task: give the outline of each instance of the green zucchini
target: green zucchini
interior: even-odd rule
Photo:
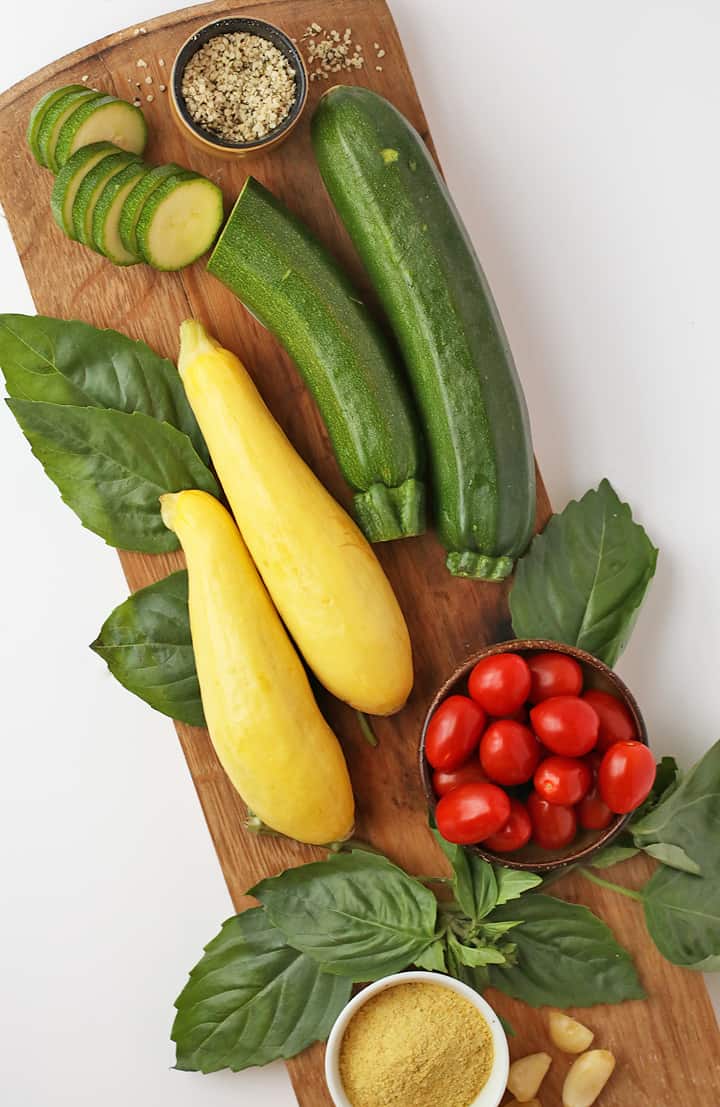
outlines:
[[[84,84],[74,84],[50,91],[42,96],[32,109],[29,120],[26,136],[27,142],[31,151],[37,162],[41,165],[46,165],[38,143],[39,131],[44,118],[49,109],[69,92],[88,91]]]
[[[101,95],[78,106],[63,122],[56,138],[53,154],[56,171],[66,163],[73,153],[84,146],[100,141],[111,142],[120,149],[139,155],[143,152],[147,139],[147,127],[142,111],[132,104],[109,95]]]
[[[188,169],[168,177],[148,196],[141,208],[135,227],[135,231],[140,254],[146,262],[161,271],[175,271],[188,266],[208,251],[214,242],[223,220],[223,197],[220,188],[212,181]]]
[[[534,460],[526,405],[504,331],[480,264],[446,187],[422,139],[406,119],[387,100],[364,88],[337,86],[322,96],[312,122],[313,147],[326,187],[364,263],[402,351],[430,444],[436,521],[451,573],[487,580],[501,580],[512,571],[514,560],[524,552],[533,533],[536,505]]]
[[[111,143],[99,142],[79,149],[69,160],[56,177],[51,196],[51,211],[56,223],[71,239],[75,238],[72,217],[72,211],[75,198],[84,178],[91,169],[105,158],[121,151]]]
[[[101,98],[101,93],[84,87],[79,90],[72,90],[74,86],[67,86],[72,91],[65,91],[63,95],[51,103],[43,113],[37,131],[36,141],[40,164],[50,169],[53,173],[57,173],[59,168],[55,160],[55,148],[59,134],[65,122],[82,104]]]
[[[119,151],[103,159],[91,168],[81,181],[73,202],[72,213],[73,237],[84,245],[94,249],[92,232],[94,208],[108,181],[127,166],[140,160],[137,156],[123,151]]]
[[[356,493],[354,500],[356,518],[370,541],[375,542],[421,533],[424,529],[424,485],[421,479],[421,442],[408,396],[388,343],[352,284],[306,227],[295,218],[260,184],[249,176],[211,257],[207,269],[227,285],[262,324],[272,331],[294,359],[317,402],[343,474]]]
[[[93,248],[119,267],[138,263],[142,260],[138,254],[126,250],[120,237],[119,222],[123,204],[139,179],[147,172],[147,167],[140,160],[127,165],[106,182],[92,210],[91,236]]]
[[[134,254],[140,253],[136,232],[137,222],[146,199],[166,179],[184,171],[180,166],[171,163],[151,168],[146,166],[146,171],[136,184],[125,201],[120,215],[119,228],[120,238],[125,249]]]

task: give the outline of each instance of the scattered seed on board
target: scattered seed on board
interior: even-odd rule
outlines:
[[[289,113],[296,99],[295,72],[279,49],[262,37],[242,32],[213,37],[191,57],[183,72],[182,91],[189,113],[194,120],[222,138],[232,141],[246,142],[264,137],[280,125]]]
[[[337,29],[325,29],[316,23],[312,23],[305,30],[300,39],[305,45],[311,80],[316,79],[327,79],[328,73],[336,73],[343,70],[360,69],[364,64],[363,52],[361,44],[353,45],[351,28],[346,27],[342,34]]]
[[[150,94],[146,96],[146,101],[149,103],[153,102],[154,98],[153,94]]]
[[[81,77],[81,81],[84,83],[86,83],[89,79],[89,75],[86,74]]]
[[[166,92],[166,85],[161,83],[158,87],[160,92],[162,93]]]
[[[144,80],[146,84],[151,84],[153,83],[153,79],[151,75],[147,75]]]
[[[137,60],[136,65],[137,68],[147,68],[147,62],[143,59],[142,58]]]
[[[165,62],[164,58],[160,58],[158,63],[160,67],[165,67]]]

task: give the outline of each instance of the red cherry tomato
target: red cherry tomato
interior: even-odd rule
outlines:
[[[514,653],[506,653],[488,657],[478,662],[470,674],[468,685],[470,695],[489,715],[506,717],[511,715],[523,706],[529,694],[531,682],[530,671],[524,658]]]
[[[530,818],[524,804],[515,799],[510,799],[510,816],[499,831],[484,840],[483,845],[493,852],[504,853],[518,850],[525,846],[530,839],[532,832],[532,826]]]
[[[590,705],[578,697],[564,695],[548,698],[530,710],[531,725],[540,741],[553,752],[564,756],[579,757],[589,752],[596,744],[599,726],[598,716]]]
[[[656,769],[654,758],[648,747],[637,741],[621,741],[613,744],[603,757],[598,776],[598,786],[602,799],[613,812],[621,814],[635,810],[647,797],[651,790],[655,779]]]
[[[510,719],[502,719],[491,723],[483,735],[480,744],[480,762],[488,777],[497,783],[508,786],[524,783],[530,779],[540,759],[540,746],[530,729]]]
[[[600,797],[596,787],[593,787],[582,800],[577,808],[578,818],[581,826],[587,830],[601,830],[609,826],[613,819],[613,813]]]
[[[587,703],[591,705],[598,715],[599,725],[597,748],[603,754],[614,742],[634,740],[638,738],[638,731],[630,711],[622,701],[613,695],[602,691],[593,689],[585,692],[582,698]]]
[[[502,789],[490,783],[469,783],[460,786],[441,798],[436,806],[435,817],[439,831],[446,840],[458,844],[467,845],[479,842],[496,833],[508,820],[510,813],[510,799]]]
[[[549,850],[562,848],[570,844],[576,836],[577,822],[575,811],[572,807],[549,803],[535,792],[528,797],[527,808],[531,820],[533,840],[542,848]]]
[[[487,782],[488,778],[478,760],[474,758],[456,770],[436,770],[433,774],[433,788],[435,793],[439,798],[463,784],[472,783]]]
[[[553,756],[541,762],[534,774],[534,786],[537,793],[544,799],[551,803],[573,806],[581,801],[590,789],[592,782],[592,774],[588,765],[583,760],[559,756]]]
[[[486,723],[486,715],[482,708],[473,700],[466,696],[453,695],[443,701],[433,715],[428,726],[425,742],[425,756],[434,769],[451,770],[459,768],[472,754],[478,742]]]
[[[580,664],[573,658],[561,653],[549,651],[531,654],[526,658],[531,675],[531,686],[529,699],[532,704],[536,704],[551,697],[562,695],[579,695],[583,685],[583,673]]]

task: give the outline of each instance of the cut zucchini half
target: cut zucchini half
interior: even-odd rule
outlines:
[[[223,201],[221,189],[213,182],[204,177],[194,176],[186,180],[168,179],[150,194],[142,208],[136,227],[138,244],[143,259],[158,270],[173,271],[189,265],[211,248],[223,221]]]
[[[120,152],[109,156],[93,167],[84,177],[79,187],[73,204],[72,215],[73,230],[75,239],[92,248],[92,221],[94,209],[106,183],[117,173],[131,163],[139,160],[136,155]]]
[[[125,249],[119,233],[119,222],[122,209],[126,199],[137,183],[147,173],[147,166],[140,161],[128,165],[110,178],[105,185],[94,206],[92,217],[92,241],[95,249],[116,265],[123,266],[139,263],[141,259],[139,255]]]
[[[29,120],[26,135],[28,145],[36,161],[42,166],[46,164],[41,155],[38,139],[40,128],[47,111],[56,103],[67,94],[71,92],[87,91],[87,85],[73,84],[48,92],[42,96],[32,109]]]
[[[143,205],[151,193],[170,177],[174,177],[184,172],[181,166],[172,163],[150,168],[138,182],[128,196],[120,214],[119,231],[122,243],[126,250],[134,254],[141,254],[137,240],[136,227]]]
[[[80,105],[64,122],[58,136],[54,153],[55,162],[59,167],[63,166],[77,149],[99,141],[107,141],[128,152],[139,154],[143,152],[147,139],[147,128],[142,111],[130,103],[111,96],[102,96],[92,102]]]
[[[56,179],[51,196],[51,209],[54,220],[69,238],[75,239],[72,215],[74,201],[83,179],[92,168],[105,158],[120,152],[112,143],[99,142],[82,148],[76,152],[61,170]]]
[[[83,88],[82,90],[67,93],[52,104],[44,114],[38,130],[37,141],[42,164],[56,174],[58,168],[54,159],[55,146],[62,126],[69,116],[84,102],[102,98],[102,93]]]

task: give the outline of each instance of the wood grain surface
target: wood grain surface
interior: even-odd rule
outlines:
[[[0,197],[38,312],[117,329],[170,357],[176,356],[179,322],[195,315],[249,366],[265,399],[298,450],[341,502],[351,502],[317,412],[295,368],[273,339],[199,263],[179,274],[159,274],[144,266],[120,270],[64,237],[51,220],[48,203],[53,177],[34,163],[23,140],[32,103],[46,90],[87,77],[89,85],[131,99],[142,76],[153,75],[154,101],[143,104],[151,135],[146,157],[152,162],[179,161],[217,180],[230,206],[249,171],[270,187],[318,234],[364,288],[366,283],[353,250],[327,198],[311,155],[308,126],[314,102],[329,82],[312,81],[307,112],[288,142],[270,154],[240,161],[219,160],[188,146],[173,124],[166,95],[157,86],[167,82],[174,55],[186,37],[210,18],[235,14],[258,15],[276,23],[297,39],[310,22],[353,32],[353,40],[365,46],[366,68],[339,75],[342,81],[363,83],[391,99],[429,141],[427,126],[392,18],[383,0],[263,0],[247,5],[205,4],[146,22],[144,35],[126,29],[56,62],[0,97]],[[412,872],[442,872],[445,865],[429,835],[415,758],[423,712],[440,682],[469,652],[510,635],[506,587],[453,579],[444,568],[443,553],[433,534],[377,548],[408,619],[415,650],[416,684],[408,706],[394,719],[373,721],[380,745],[374,750],[363,740],[352,712],[326,695],[320,702],[343,741],[357,796],[357,833]],[[663,1107],[686,1102],[705,1107],[720,1103],[720,1036],[702,978],[665,963],[646,935],[640,906],[588,884],[578,874],[557,883],[557,893],[595,908],[634,953],[649,999],[612,1008],[597,1007],[583,1014],[599,1045],[614,1050],[619,1068],[601,1098],[601,1107]],[[245,890],[261,877],[321,855],[319,851],[280,839],[254,836],[243,830],[244,807],[217,762],[205,731],[178,724],[179,737],[234,904],[246,906]],[[548,1047],[546,1016],[492,993],[490,998],[518,1030],[510,1045],[514,1056]],[[322,1077],[322,1046],[317,1045],[287,1065],[301,1107],[326,1107],[331,1103]],[[146,585],[182,565],[182,555],[150,556],[122,552],[121,560],[131,590]],[[557,1106],[568,1061],[551,1048],[555,1060],[542,1092],[543,1107]],[[615,871],[636,887],[647,877],[652,863],[640,858]],[[540,484],[538,522],[546,519],[550,507]],[[376,70],[375,41],[387,52]],[[222,920],[208,918],[208,939]]]

